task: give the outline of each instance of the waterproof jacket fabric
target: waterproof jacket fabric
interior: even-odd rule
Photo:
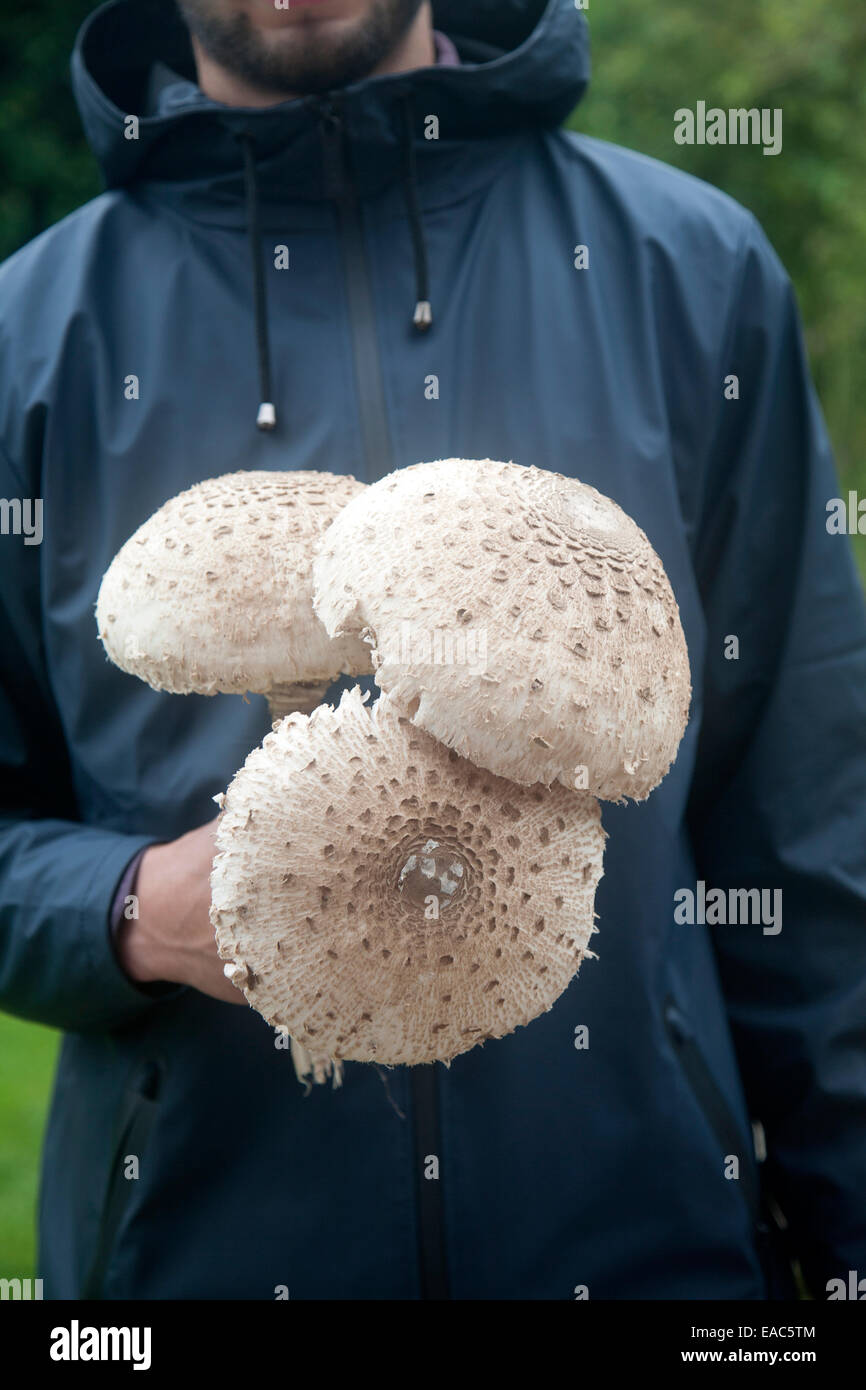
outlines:
[[[808,373],[790,282],[752,216],[715,189],[640,155],[557,128],[588,82],[587,28],[571,0],[468,0],[434,7],[436,24],[456,41],[463,65],[365,80],[329,98],[252,111],[222,108],[196,91],[183,33],[166,5],[119,0],[90,17],[74,52],[74,87],[108,190],[12,257],[0,272],[0,437],[3,498],[44,499],[42,545],[2,535],[2,776],[0,1002],[9,1011],[65,1030],[44,1153],[39,1269],[47,1297],[162,1298],[319,1298],[767,1298],[779,1294],[762,1190],[770,1192],[816,1296],[830,1277],[866,1269],[866,617],[847,538],[828,533],[826,503],[840,491]],[[108,664],[96,637],[94,606],[101,575],[130,533],[169,497],[201,479],[239,469],[325,469],[370,481],[396,467],[447,456],[508,458],[578,477],[614,498],[647,531],[679,601],[694,680],[691,719],[674,768],[646,803],[603,807],[607,842],[593,959],[547,1015],[444,1066],[385,1071],[349,1063],[343,1088],[304,1095],[272,1031],[257,1014],[179,988],[136,989],[115,964],[107,926],[112,896],[133,854],[210,819],[213,801],[269,726],[264,701],[158,694]],[[676,920],[697,888],[782,890],[782,920],[709,925]],[[422,334],[411,323],[426,259],[434,325]],[[267,358],[278,428],[255,429]],[[264,317],[256,315],[253,252],[259,257]],[[755,1157],[752,1123],[766,1133],[767,1161]],[[139,1156],[138,1180],[123,1177],[128,1154]]]

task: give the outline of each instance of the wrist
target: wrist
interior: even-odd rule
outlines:
[[[169,904],[161,901],[162,865],[163,853],[168,846],[157,844],[146,849],[140,860],[135,887],[138,915],[128,919],[124,917],[118,925],[114,939],[117,956],[122,969],[133,982],[140,984],[148,984],[160,981],[172,982],[171,967],[161,939],[160,927],[164,932]]]

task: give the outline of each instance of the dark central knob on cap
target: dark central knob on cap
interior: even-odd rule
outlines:
[[[459,853],[434,839],[428,839],[423,845],[409,853],[399,875],[398,887],[405,899],[424,912],[427,917],[434,920],[460,897],[466,885],[467,865]]]

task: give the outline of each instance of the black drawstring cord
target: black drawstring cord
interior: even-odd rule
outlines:
[[[427,250],[421,213],[418,199],[417,172],[414,144],[414,122],[411,96],[407,95],[404,106],[404,129],[403,136],[405,163],[405,175],[403,187],[413,245],[416,279],[416,304],[413,316],[413,325],[418,332],[425,332],[432,326],[433,318],[429,289],[429,272]]]
[[[277,422],[275,406],[272,399],[271,365],[264,260],[262,248],[254,139],[247,130],[236,135],[243,148],[247,217],[247,228],[253,271],[255,326],[261,397],[256,422],[258,429],[266,431],[274,430]],[[416,303],[413,316],[413,327],[420,332],[425,332],[432,326],[433,316],[430,298],[428,258],[418,194],[417,171],[414,144],[414,120],[411,96],[407,95],[404,106],[404,122],[403,139],[405,166],[403,188],[413,246],[416,282]]]
[[[272,431],[276,425],[276,411],[272,400],[270,351],[264,269],[260,226],[258,188],[255,163],[254,141],[249,132],[241,132],[238,136],[243,148],[247,215],[247,229],[252,261],[254,292],[255,325],[261,397],[256,423],[259,430]]]

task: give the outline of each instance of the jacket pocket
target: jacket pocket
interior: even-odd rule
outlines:
[[[115,1137],[112,1147],[112,1155],[93,1256],[81,1295],[82,1299],[101,1299],[106,1270],[115,1245],[116,1236],[127,1207],[132,1180],[124,1177],[125,1156],[132,1154],[141,1158],[158,1111],[163,1068],[159,1062],[149,1061],[141,1065],[125,1090],[114,1131]]]
[[[687,1080],[698,1104],[722,1148],[722,1153],[739,1156],[739,1172],[740,1189],[755,1225],[762,1223],[762,1204],[759,1178],[756,1163],[747,1141],[701,1052],[688,1021],[672,998],[668,998],[665,1004],[664,1015],[666,1029]]]
[[[665,1002],[664,1016],[667,1032],[697,1102],[726,1154],[741,1155],[740,1188],[751,1216],[756,1248],[765,1278],[768,1300],[790,1300],[799,1297],[792,1266],[793,1254],[786,1228],[763,1186],[759,1167],[749,1147],[743,1154],[744,1136],[695,1039],[690,1025],[673,998],[669,997]]]

